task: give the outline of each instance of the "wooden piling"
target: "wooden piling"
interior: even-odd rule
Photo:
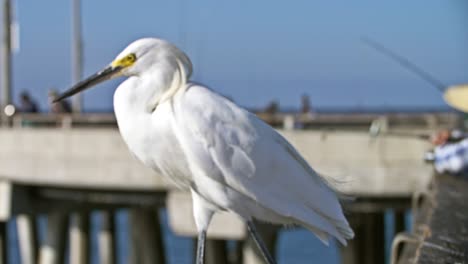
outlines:
[[[37,263],[38,255],[38,246],[37,229],[35,220],[35,216],[24,215],[20,215],[16,218],[19,247],[21,259],[21,264],[33,264]]]
[[[147,264],[162,263],[166,263],[162,235],[161,226],[159,218],[159,211],[150,209],[132,209],[129,214],[131,229],[131,250],[130,257],[131,259],[129,263]]]
[[[403,232],[406,230],[405,217],[405,211],[403,210],[394,210],[394,233],[396,234],[402,232]]]
[[[359,213],[354,213],[347,216],[349,224],[353,229],[355,233],[355,237],[351,240],[347,241],[347,246],[339,245],[341,257],[341,262],[347,264],[361,264],[360,253],[361,246],[363,243],[363,235],[362,237],[364,227],[362,223],[362,219]]]
[[[350,260],[345,260],[344,263],[355,263],[366,264],[385,263],[385,229],[384,212],[370,212],[366,213],[358,213],[353,217],[358,217],[358,224],[354,230],[355,232],[355,239],[350,243],[354,252]]]
[[[276,259],[276,244],[278,233],[279,228],[273,225],[264,223],[256,222],[255,224],[258,231],[272,257]],[[248,264],[257,264],[265,262],[261,252],[252,238],[250,233],[243,244],[243,262],[241,263]]]
[[[242,264],[243,258],[243,245],[244,241],[235,241],[235,246],[234,250],[228,252],[228,259],[229,263],[234,264]]]
[[[5,222],[0,222],[0,264],[7,264],[8,257],[8,253],[7,242],[8,244],[7,237],[7,223]]]
[[[403,210],[394,210],[393,214],[394,226],[394,233],[392,239],[393,240],[394,238],[398,233],[405,232],[406,228],[405,219],[405,211]],[[402,251],[402,247],[399,247],[397,250],[397,256],[400,256]]]
[[[47,218],[47,226],[45,243],[41,246],[39,256],[39,264],[60,264],[65,263],[65,248],[67,233],[68,219],[66,215],[62,213],[50,213]]]
[[[78,213],[74,213],[70,215],[70,252],[69,264],[84,264],[89,263],[89,213],[85,212],[80,212]]]
[[[228,263],[227,256],[227,247],[226,240],[214,239],[207,239],[206,243],[205,262],[207,264],[219,264]],[[194,245],[196,249],[196,241]],[[195,249],[194,254],[196,251]]]
[[[385,219],[384,212],[372,212],[369,217],[372,224],[369,226],[373,226],[368,230],[372,242],[369,243],[369,248],[373,248],[373,258],[371,263],[375,264],[376,263],[385,263]]]
[[[348,241],[348,245],[345,247],[340,245],[340,248],[342,263],[351,264],[366,264],[385,263],[385,230],[384,211],[377,211],[377,212],[353,213],[348,216],[348,219],[355,233],[355,237],[353,239]]]
[[[361,239],[362,238],[356,235],[356,237],[352,240],[348,241],[348,242],[347,246],[344,246],[340,245],[341,263],[348,264],[361,264],[360,260],[359,250],[360,252],[360,245],[362,244]]]
[[[104,211],[100,213],[101,226],[98,235],[99,260],[99,264],[116,264],[115,232],[115,219],[113,211]]]

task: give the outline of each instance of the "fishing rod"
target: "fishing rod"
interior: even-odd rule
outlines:
[[[418,76],[429,83],[441,93],[445,102],[450,106],[458,110],[463,112],[468,113],[468,84],[464,84],[458,85],[448,86],[441,81],[419,67],[408,59],[400,55],[386,47],[380,43],[367,37],[362,37],[361,40],[368,46],[394,60],[401,66],[405,68]]]
[[[361,39],[365,44],[379,52],[391,58],[396,61],[396,62],[410,71],[414,73],[429,83],[439,91],[439,92],[444,93],[446,90],[447,85],[419,67],[415,64],[404,57],[400,55],[389,49],[380,43],[367,37],[362,37]]]

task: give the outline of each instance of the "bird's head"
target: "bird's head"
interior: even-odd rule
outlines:
[[[188,79],[192,72],[192,65],[190,59],[179,49],[175,46],[163,40],[155,38],[144,38],[135,41],[125,48],[108,66],[78,83],[57,97],[53,102],[57,102],[94,86],[101,82],[121,76],[138,76],[150,71],[153,67],[159,67],[169,69],[171,77],[178,70],[183,73],[187,72],[187,76],[182,77]],[[184,67],[184,69],[179,68]]]

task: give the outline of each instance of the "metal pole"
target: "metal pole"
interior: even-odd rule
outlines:
[[[3,33],[1,53],[2,67],[3,71],[2,73],[1,90],[2,88],[1,97],[1,113],[4,117],[4,124],[9,124],[7,117],[3,113],[3,111],[8,104],[11,104],[11,56],[11,4],[10,0],[3,0]]]
[[[72,83],[76,83],[81,80],[82,76],[82,46],[81,23],[81,5],[80,0],[72,0],[72,62]],[[78,113],[82,112],[82,99],[81,94],[76,94],[72,99],[72,108],[73,112]]]

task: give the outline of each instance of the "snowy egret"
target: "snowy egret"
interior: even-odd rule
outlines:
[[[180,186],[191,190],[194,217],[198,232],[197,263],[203,263],[206,232],[213,214],[220,210],[227,210],[236,214],[246,222],[248,230],[268,263],[275,263],[258,234],[252,221],[256,219],[263,221],[288,225],[297,224],[308,228],[326,245],[332,236],[345,245],[354,235],[344,215],[335,191],[309,165],[293,146],[272,128],[252,114],[205,87],[188,81],[192,71],[192,65],[188,57],[173,45],[163,40],[152,38],[145,38],[133,42],[119,54],[113,62],[102,70],[75,85],[55,100],[59,101],[105,80],[120,76],[129,77],[117,89],[114,95],[114,108],[120,132],[131,152],[146,165]]]

